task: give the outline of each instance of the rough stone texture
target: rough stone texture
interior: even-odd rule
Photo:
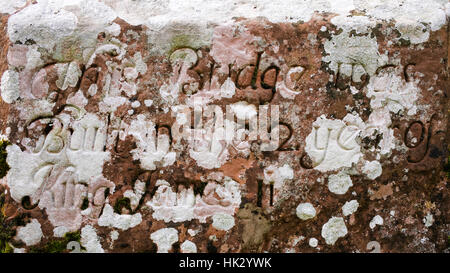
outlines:
[[[194,1],[134,1],[130,0],[16,1],[0,1],[0,71],[1,75],[0,126],[2,137],[2,172],[8,173],[0,181],[1,252],[46,252],[71,251],[65,245],[70,241],[80,241],[82,252],[370,252],[378,246],[381,252],[448,252],[449,233],[448,150],[448,97],[449,3],[440,0],[368,1],[211,1],[207,4]],[[264,115],[261,105],[279,106],[279,125],[271,129],[280,133],[280,143],[271,151],[263,151],[264,140],[216,141],[209,134],[195,141],[175,135],[174,126],[192,118],[181,109],[217,104],[225,114],[228,105],[239,119]],[[315,216],[299,219],[296,210],[300,203],[309,203],[315,210]],[[203,117],[204,128],[211,128],[211,118]],[[23,230],[34,230],[28,236]]]

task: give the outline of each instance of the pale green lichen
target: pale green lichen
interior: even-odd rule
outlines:
[[[105,31],[107,27],[111,25],[113,20],[117,17],[116,12],[106,5],[96,0],[79,0],[75,6],[72,2],[50,0],[48,1],[40,1],[34,4],[29,5],[20,11],[10,16],[8,23],[8,35],[12,43],[24,44],[29,46],[36,45],[41,49],[42,58],[50,58],[60,62],[68,62],[74,60],[80,61],[87,58],[96,46],[98,34]]]
[[[213,28],[202,24],[195,24],[189,23],[185,24],[177,23],[170,23],[161,27],[155,26],[157,30],[149,29],[146,33],[148,37],[148,42],[150,46],[150,53],[157,55],[165,55],[169,56],[174,51],[180,48],[192,48],[197,49],[203,47],[210,47],[212,39]]]
[[[54,54],[51,56],[58,62],[65,62],[73,60],[82,61],[84,60],[83,55],[83,49],[79,46],[81,43],[81,39],[80,37],[72,36],[68,36],[60,43],[56,45]],[[92,51],[94,50],[95,43],[93,43],[91,52]]]
[[[18,99],[20,95],[19,80],[19,73],[13,70],[8,70],[3,73],[3,74],[1,78],[0,91],[1,89],[1,97],[3,101],[9,104],[12,103]]]
[[[10,246],[9,241],[14,235],[15,233],[14,231],[8,223],[7,224],[5,220],[6,214],[5,216],[4,208],[5,194],[1,192],[0,197],[0,253],[12,253],[14,249]]]
[[[387,63],[387,55],[381,54],[378,50],[378,46],[376,38],[369,35],[359,35],[357,36],[347,31],[344,31],[339,34],[332,36],[331,40],[327,40],[324,44],[324,48],[327,55],[322,58],[324,62],[329,64],[329,68],[336,73],[338,73],[339,69],[342,64],[354,64],[361,65],[369,75],[374,75],[378,67],[382,66]]]

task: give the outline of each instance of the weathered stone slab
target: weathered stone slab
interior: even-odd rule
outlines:
[[[69,251],[78,241],[86,252],[354,252],[448,252],[448,132],[448,19],[450,7],[445,1],[316,1],[279,1],[180,3],[173,1],[118,1],[110,0],[44,1],[33,3],[22,1],[8,2],[2,6],[0,66],[1,77],[0,126],[2,138],[0,219],[3,223],[1,251]]]

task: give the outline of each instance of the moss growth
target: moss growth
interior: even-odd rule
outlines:
[[[80,231],[75,231],[77,232],[70,232],[66,233],[62,239],[50,241],[43,246],[41,247],[31,247],[30,249],[30,253],[61,253],[66,252],[68,251],[67,246],[68,242],[75,241],[80,242],[81,236]]]
[[[7,156],[6,147],[11,144],[8,140],[0,140],[0,178],[3,178],[7,173],[10,168],[6,160]]]
[[[15,233],[6,227],[6,229],[3,224],[4,223],[0,224],[0,253],[12,253],[13,251],[13,249],[8,242],[12,237]],[[0,219],[0,221],[3,221],[3,219]]]
[[[4,242],[4,243],[5,244],[0,246],[1,250],[0,248],[0,253],[13,253],[14,251],[12,247],[10,246],[8,242]]]
[[[10,239],[15,235],[15,231],[12,228],[10,223],[7,223],[6,218],[4,211],[4,207],[5,195],[6,194],[2,193],[0,195],[0,253],[12,253],[13,249],[9,244]]]

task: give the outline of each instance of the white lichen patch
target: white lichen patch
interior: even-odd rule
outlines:
[[[297,206],[296,211],[296,216],[302,220],[306,220],[314,218],[316,215],[316,211],[312,204],[310,203],[301,203]]]
[[[245,120],[249,120],[257,116],[257,110],[255,105],[247,103],[248,102],[242,101],[230,105],[231,109],[238,119]]]
[[[127,134],[132,135],[136,140],[137,148],[131,151],[135,160],[140,160],[141,167],[146,170],[155,170],[158,165],[164,167],[172,165],[175,161],[176,157],[176,152],[170,151],[170,136],[167,134],[157,134],[154,123],[143,115],[138,115],[136,120],[133,120],[127,131]]]
[[[120,25],[119,25],[115,23],[114,23],[109,26],[105,28],[106,33],[112,36],[116,36],[120,35],[121,31],[121,29]]]
[[[14,248],[14,253],[26,253],[26,249],[24,248]]]
[[[112,113],[116,111],[118,107],[119,107],[127,103],[128,102],[127,98],[119,96],[107,96],[100,102],[99,103],[99,109],[101,113]]]
[[[345,167],[351,167],[353,163],[357,163],[361,156],[360,147],[357,141],[357,137],[361,131],[360,124],[355,124],[352,122],[344,122],[347,120],[360,120],[349,114],[343,120],[335,120],[327,119],[324,114],[317,118],[313,125],[312,131],[306,138],[306,145],[305,150],[313,162],[314,169],[321,171],[327,171],[336,170]]]
[[[132,60],[134,64],[135,67],[134,68],[138,74],[143,75],[146,73],[148,68],[146,63],[144,61],[141,53],[139,52],[137,52],[132,58]],[[137,77],[137,75],[134,76]]]
[[[138,75],[138,73],[135,67],[125,67],[123,73],[124,76],[127,81],[133,81],[137,79]]]
[[[328,245],[334,245],[335,243],[338,239],[347,235],[348,231],[345,224],[344,219],[341,217],[332,217],[329,221],[322,226],[321,236],[323,237]]]
[[[328,178],[328,189],[333,193],[341,195],[346,193],[348,190],[353,184],[350,176],[346,173],[342,171],[337,174],[331,175]]]
[[[19,85],[19,73],[13,70],[6,70],[3,74],[1,78],[1,83],[0,87],[1,97],[4,102],[8,103],[12,103],[19,98],[20,94]]]
[[[316,248],[318,245],[318,240],[315,238],[310,238],[308,242],[310,247]]]
[[[195,237],[193,236],[197,235],[198,231],[199,230],[189,229],[188,228],[187,232],[190,236]]]
[[[221,91],[221,97],[224,98],[231,98],[233,97],[235,93],[236,87],[234,83],[230,77],[228,77],[221,86],[220,93]]]
[[[292,246],[294,247],[300,242],[304,240],[306,238],[303,236],[297,236],[299,237],[294,237],[292,241]]]
[[[411,80],[407,82],[399,75],[400,71],[396,71],[387,69],[381,71],[375,76],[370,78],[366,95],[371,100],[370,104],[373,109],[377,109],[386,107],[391,112],[396,114],[402,112],[409,115],[413,115],[416,114],[417,110],[416,102],[420,94],[420,88],[417,86],[419,79]]]
[[[348,201],[343,205],[342,210],[344,216],[348,216],[356,212],[359,206],[359,204],[357,200],[350,200],[352,201]]]
[[[132,108],[137,108],[141,106],[140,102],[138,101],[134,101],[131,105]]]
[[[71,135],[70,148],[66,146],[67,157],[71,165],[75,165],[76,173],[81,181],[88,181],[94,177],[102,176],[103,166],[104,162],[110,158],[110,152],[103,150],[106,139],[106,125],[104,120],[100,119],[100,117],[91,113],[87,113],[79,120],[74,122],[71,125],[75,132]],[[90,132],[84,135],[85,132]]]
[[[78,23],[78,19],[75,14],[63,9],[58,9],[52,2],[50,5],[40,4],[42,1],[40,3],[35,5],[30,5],[24,9],[10,17],[8,21],[8,36],[12,42],[20,42],[24,45],[27,40],[32,40],[41,46],[51,50],[54,45],[73,33]]]
[[[421,0],[395,1],[342,0],[337,2],[328,0],[314,1],[303,1],[291,0],[280,2],[275,2],[264,0],[256,0],[249,3],[241,3],[237,5],[227,4],[217,0],[204,2],[156,1],[143,1],[87,0],[65,1],[50,0],[48,1],[38,1],[12,15],[8,27],[8,33],[13,43],[17,41],[24,43],[28,40],[33,40],[37,43],[49,49],[74,36],[87,45],[86,51],[91,51],[91,47],[95,39],[95,35],[104,30],[108,35],[117,36],[120,32],[120,27],[112,22],[117,16],[133,25],[145,24],[148,28],[148,35],[152,50],[160,54],[168,52],[176,39],[181,36],[188,37],[187,46],[198,48],[211,44],[213,30],[214,26],[230,22],[239,17],[252,18],[264,17],[273,22],[288,22],[309,21],[315,12],[329,12],[339,14],[344,18],[354,9],[362,11],[374,19],[395,20],[403,39],[410,39],[413,43],[423,40],[430,30],[434,31],[445,25],[446,19],[445,8],[443,3],[433,0],[427,1],[426,5]],[[2,0],[0,8],[3,12],[12,14],[20,7],[26,5],[24,0],[14,2]],[[352,20],[359,26],[363,23],[365,19],[357,18]],[[409,24],[413,27],[402,27]],[[421,35],[420,31],[426,31]]]
[[[129,198],[130,202],[130,206],[132,210],[135,210],[137,207],[142,197],[145,192],[145,186],[146,186],[145,182],[140,182],[142,181],[138,180],[135,183],[134,187],[134,191],[129,190],[125,191],[123,195],[125,198]]]
[[[378,133],[382,133],[382,138],[376,148],[379,149],[380,155],[388,155],[395,147],[395,143],[394,130],[391,128],[389,128],[392,122],[390,114],[389,109],[385,107],[379,108],[374,109],[370,115],[366,125],[366,128],[361,136],[361,138],[367,137],[372,138],[375,129]]]
[[[81,70],[76,62],[72,62],[70,63],[58,63],[55,65],[57,70],[58,78],[56,82],[57,87],[62,90],[66,90],[69,87],[75,87],[77,84],[82,73]]]
[[[113,248],[114,242],[115,241],[118,239],[120,234],[119,233],[117,230],[114,230],[110,232],[110,240],[111,240],[110,244],[110,248]]]
[[[371,221],[370,220],[369,226],[372,230],[378,225],[383,225],[384,221],[382,217],[380,215],[376,215],[376,217],[375,215]]]
[[[427,226],[427,228],[432,226],[434,222],[434,219],[432,214],[428,212],[426,216],[424,217],[423,222],[425,226],[426,228]]]
[[[180,245],[182,253],[197,253],[197,249],[196,244],[188,240],[185,241]]]
[[[357,64],[363,67],[366,73],[367,73],[371,76],[375,74],[377,68],[383,65],[387,62],[387,56],[379,53],[376,37],[372,37],[369,34],[356,36],[349,33],[349,30],[340,33],[340,34],[332,36],[331,40],[325,41],[324,46],[325,52],[328,54],[321,59],[326,63],[328,63],[330,69],[335,72],[336,76],[340,72],[342,73],[347,71],[341,71],[343,64],[348,65]],[[369,28],[364,25],[364,29],[366,30]],[[359,28],[360,32],[363,28]],[[358,80],[357,76],[354,80]],[[353,76],[351,74],[347,76]]]
[[[425,42],[428,39],[430,30],[435,31],[441,28],[446,22],[445,10],[443,8],[443,1],[426,1],[426,2],[419,0],[395,1],[371,0],[359,0],[355,2],[355,7],[362,10],[365,10],[367,15],[384,20],[395,20],[395,26],[401,34],[401,38],[408,40],[414,44]]]
[[[11,168],[7,175],[7,182],[10,189],[11,196],[16,202],[20,202],[24,196],[30,196],[34,194],[39,188],[43,182],[43,179],[39,179],[41,174],[37,173],[37,179],[33,179],[33,174],[32,170],[38,169],[44,162],[35,154],[28,153],[22,152],[19,146],[14,144],[10,145],[6,148],[8,154],[7,155],[7,163]]]
[[[19,9],[23,7],[24,7],[27,2],[26,0],[17,0],[13,1],[7,0],[0,0],[0,13],[4,13],[11,14],[15,12]]]
[[[112,232],[111,230],[110,237],[112,241],[113,241],[117,240],[119,236],[119,232],[115,230],[113,230]]]
[[[159,253],[168,253],[169,250],[171,250],[173,244],[177,242],[178,242],[178,232],[176,229],[172,228],[163,228],[153,232],[150,236],[151,240],[153,240],[157,246],[158,250],[156,251]]]
[[[67,227],[63,226],[57,226],[59,227],[55,227],[53,230],[54,237],[58,237],[60,238],[64,237],[64,236],[68,231],[69,233],[69,229]]]
[[[196,198],[196,203],[194,211],[194,215],[200,222],[204,223],[207,218],[215,214],[223,214],[234,215],[236,211],[240,206],[242,200],[241,193],[241,186],[235,181],[227,177],[226,177],[220,183],[210,182],[205,187],[203,196],[197,195]]]
[[[192,28],[196,25],[206,27],[207,23],[218,24],[228,22],[234,18],[246,18],[265,17],[272,22],[288,22],[309,21],[315,12],[326,12],[338,14],[345,16],[350,14],[351,10],[363,11],[372,18],[386,20],[396,20],[400,21],[411,20],[424,23],[430,26],[432,30],[439,29],[445,22],[445,1],[430,0],[425,3],[419,0],[396,1],[388,0],[346,0],[334,1],[330,0],[312,1],[306,1],[288,0],[280,2],[263,0],[255,0],[250,3],[246,2],[233,5],[217,0],[199,2],[195,1],[180,2],[176,1],[151,1],[139,2],[131,0],[118,1],[112,0],[102,0],[108,5],[115,10],[119,17],[133,25],[146,24],[151,30],[155,29],[162,32],[175,32],[177,26],[185,33],[193,32]],[[178,24],[173,22],[184,22]],[[193,36],[198,39],[202,37]]]
[[[382,167],[379,161],[369,161],[371,162],[366,162],[363,168],[363,172],[367,177],[369,179],[373,180],[380,176],[382,173]]]
[[[29,5],[23,9],[10,16],[7,29],[9,37],[12,43],[17,43],[26,44],[32,42],[32,46],[36,45],[44,50],[45,54],[49,54],[52,57],[65,62],[71,61],[75,58],[80,60],[82,59],[86,61],[96,45],[96,40],[98,33],[105,31],[107,27],[111,26],[112,22],[117,16],[114,10],[97,0],[82,0],[68,1],[48,0],[46,1],[37,1]],[[71,41],[71,53],[64,52],[67,47],[63,45]]]
[[[217,128],[211,133],[207,133],[205,129],[202,129],[200,132],[201,136],[197,139],[191,140],[189,143],[189,156],[196,161],[197,165],[206,169],[210,169],[219,168],[227,161],[229,153],[228,150],[228,146],[223,139],[224,139],[225,132],[224,128]]]
[[[80,90],[75,93],[70,94],[67,99],[66,101],[68,105],[69,104],[74,105],[80,108],[84,108],[88,103],[88,99],[86,98],[81,90]],[[93,84],[92,86],[94,86]]]
[[[282,165],[284,166],[278,167],[275,165],[271,165],[264,169],[264,183],[267,184],[271,184],[273,183],[275,189],[282,189],[284,185],[285,182],[294,178],[294,172],[292,168],[287,164]]]
[[[363,34],[371,32],[371,29],[375,27],[376,25],[376,21],[366,16],[348,16],[340,15],[335,17],[334,17],[330,20],[332,24],[336,26],[339,30],[340,27],[343,31],[349,32],[353,30],[358,34]],[[326,31],[326,27],[324,25],[325,29],[320,31]]]
[[[144,101],[144,105],[147,107],[151,107],[153,103],[153,100],[149,99],[145,100]]]
[[[38,244],[41,240],[43,236],[43,235],[39,221],[35,219],[32,219],[30,223],[26,224],[24,227],[20,227],[17,229],[17,233],[16,238],[21,241],[25,243],[28,246],[30,246]]]
[[[179,187],[177,192],[174,192],[168,182],[164,180],[158,180],[156,183],[157,189],[152,199],[145,204],[153,210],[153,218],[167,222],[182,222],[197,219],[204,224],[207,218],[216,214],[223,214],[234,215],[236,208],[240,207],[241,199],[241,191],[238,183],[230,179],[225,179],[222,185],[209,181],[204,190],[203,197],[200,194],[194,195],[193,187],[187,188]]]
[[[167,222],[173,221],[174,222],[180,222],[192,220],[194,217],[194,209],[196,202],[196,198],[194,194],[193,188],[183,189],[179,188],[178,192],[174,192],[168,182],[164,180],[158,180],[155,185],[158,187],[151,201],[147,202],[147,206],[151,207],[153,210],[153,218]]]
[[[103,214],[99,217],[98,222],[98,226],[106,226],[116,228],[123,230],[127,230],[134,227],[138,225],[142,222],[142,217],[140,213],[132,214],[134,215],[119,214],[115,213],[112,207],[108,204],[106,204],[103,210]]]
[[[87,253],[104,253],[104,249],[103,249],[99,238],[97,234],[97,230],[93,227],[90,225],[85,225],[81,230],[81,241],[80,239],[81,244],[86,250]]]
[[[212,216],[213,223],[212,224],[212,225],[215,229],[225,231],[232,229],[235,224],[235,220],[233,216],[232,215],[224,214],[216,214]]]
[[[427,25],[422,22],[420,22],[413,20],[397,20],[396,24],[395,25],[396,29],[400,32],[401,36],[401,38],[409,41],[413,44],[419,44],[425,42],[429,39],[430,33]]]

